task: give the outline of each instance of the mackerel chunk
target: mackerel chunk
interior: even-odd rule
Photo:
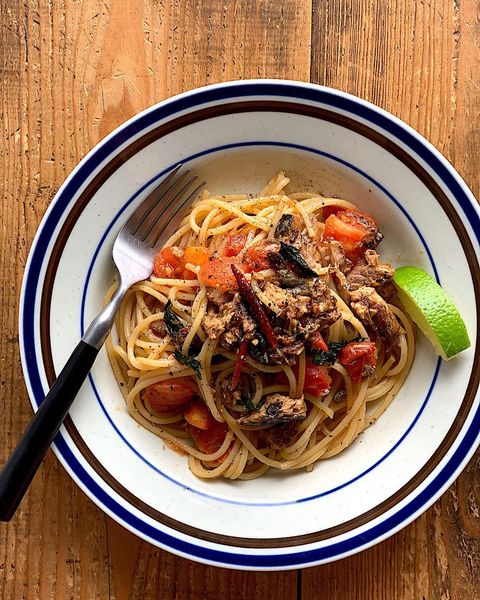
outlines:
[[[283,323],[283,330],[291,334],[301,334],[308,335],[319,329],[325,329],[335,322],[340,316],[336,300],[327,285],[327,281],[323,276],[304,280],[301,286],[288,289],[281,288],[273,283],[267,282],[264,287],[264,296],[281,309],[279,317]]]
[[[228,349],[236,348],[243,338],[252,334],[256,329],[256,324],[240,299],[239,295],[235,294],[234,299],[219,306],[209,301],[209,307],[207,312],[202,319],[202,326],[205,332],[210,339],[219,339],[222,346]]]
[[[395,343],[400,332],[400,326],[392,310],[382,297],[371,287],[365,286],[356,290],[351,293],[351,306],[364,325],[370,328],[378,337],[389,340],[392,344]]]
[[[357,263],[346,276],[349,292],[357,290],[362,287],[371,287],[378,290],[390,282],[395,272],[390,265],[381,263],[378,254],[373,250],[367,250],[363,259],[357,262]]]
[[[253,411],[248,415],[237,420],[237,423],[241,425],[247,425],[263,427],[275,425],[288,422],[302,420],[306,418],[306,406],[303,395],[300,398],[294,399],[279,393],[268,395],[263,405],[257,410]]]

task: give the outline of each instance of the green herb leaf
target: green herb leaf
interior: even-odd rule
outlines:
[[[241,395],[239,400],[243,407],[248,410],[253,412],[256,408],[254,404],[251,401],[249,397],[242,395]]]
[[[329,342],[327,351],[320,351],[313,355],[312,360],[313,364],[318,365],[326,365],[330,366],[334,364],[338,355],[347,342]]]
[[[168,299],[164,312],[164,322],[168,332],[171,337],[174,341],[184,327],[184,325],[177,315],[174,313],[171,301]]]
[[[188,366],[193,369],[197,377],[201,380],[201,372],[200,370],[201,366],[199,361],[194,357],[190,356],[186,356],[179,351],[175,349],[174,354],[177,361],[183,365]]]
[[[312,356],[312,360],[313,364],[318,365],[326,365],[330,366],[334,364],[338,355],[344,346],[352,342],[361,342],[366,339],[358,336],[351,340],[343,342],[335,342],[333,341],[328,344],[328,351],[320,351]]]
[[[248,396],[241,395],[239,400],[240,402],[244,407],[245,408],[250,411],[254,411],[259,410],[264,403],[266,399],[261,399],[258,403],[257,405],[253,404],[251,400]]]

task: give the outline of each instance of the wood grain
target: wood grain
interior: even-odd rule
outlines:
[[[386,3],[369,0],[135,0],[0,0],[0,88],[3,110],[3,143],[0,147],[1,174],[0,267],[0,391],[1,461],[5,460],[31,416],[19,361],[17,310],[21,280],[29,248],[40,219],[66,175],[99,139],[138,111],[174,93],[216,81],[261,77],[288,78],[314,81],[355,93],[397,114],[429,138],[454,164],[478,196],[480,189],[475,158],[480,148],[480,40],[479,3],[471,0],[398,0]],[[0,599],[153,599],[292,598],[465,600],[480,598],[480,457],[476,456],[454,486],[423,516],[391,539],[359,555],[325,566],[297,572],[269,573],[237,572],[194,564],[148,545],[110,520],[83,495],[50,452],[13,522],[0,525]]]
[[[477,195],[479,191],[478,171],[472,159],[480,145],[478,120],[480,111],[478,62],[480,58],[480,27],[478,19],[479,2],[456,3],[449,0],[383,2],[336,0],[315,0],[312,21],[312,81],[354,93],[391,111],[425,135],[457,168]],[[442,498],[423,516],[394,537],[365,552],[334,564],[305,571],[303,575],[303,599],[315,599],[320,588],[325,597],[342,600],[385,599],[390,600],[480,598],[480,501],[479,452],[465,472]]]

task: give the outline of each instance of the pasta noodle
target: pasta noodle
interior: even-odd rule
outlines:
[[[371,341],[373,317],[364,316],[344,291],[349,276],[332,260],[333,250],[324,242],[327,215],[359,210],[350,202],[306,192],[287,194],[288,178],[282,171],[271,180],[256,198],[244,195],[216,196],[204,191],[164,247],[171,254],[158,254],[163,261],[148,280],[135,284],[125,297],[116,318],[115,331],[107,342],[108,356],[130,414],[144,427],[161,438],[169,447],[188,456],[188,466],[197,477],[251,480],[271,469],[311,469],[318,460],[333,457],[351,445],[359,435],[382,415],[399,391],[411,367],[415,351],[414,328],[395,297],[384,303],[395,322],[395,338],[376,334]],[[267,348],[262,356],[257,350],[265,341],[264,329],[253,311],[245,313],[257,333],[248,332],[243,339],[227,343],[228,333],[233,336],[233,315],[226,313],[229,324],[215,336],[209,327],[213,313],[224,311],[227,302],[246,312],[240,280],[232,279],[231,264],[239,265],[247,284],[273,323],[278,341],[288,337],[289,348]],[[314,323],[313,290],[297,280],[313,276],[311,287],[325,285],[322,300],[328,297],[334,320],[313,331],[284,335],[279,325],[294,305],[306,309],[294,318]],[[281,288],[277,278],[285,275],[284,268],[269,264],[256,265],[252,252],[273,243],[279,248],[313,249],[303,263],[286,262],[289,276],[297,286]],[[278,245],[277,231],[286,215],[302,235],[296,246]],[[212,284],[201,274],[217,263],[228,267],[222,286]],[[273,397],[280,412],[286,408],[280,403],[287,400],[294,411],[276,420],[266,412]],[[212,293],[219,287],[225,299],[224,306],[212,304]],[[364,355],[349,362],[343,356],[353,347]],[[116,290],[114,284],[107,293],[107,301]],[[243,365],[240,344],[246,344]],[[283,293],[295,301],[285,304]],[[263,420],[255,421],[264,406]],[[286,352],[295,348],[295,358]],[[314,336],[320,346],[314,347]]]

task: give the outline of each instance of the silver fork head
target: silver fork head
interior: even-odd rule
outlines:
[[[197,175],[188,170],[180,172],[181,165],[178,165],[147,197],[133,212],[119,233],[114,243],[113,250],[113,259],[118,269],[122,287],[127,288],[136,282],[146,278],[151,274],[156,250],[160,243],[165,242],[166,238],[163,234],[166,228],[170,231],[173,224],[177,226],[178,220],[182,218],[200,189],[204,184],[197,185],[194,189],[192,184],[198,180]]]
[[[180,173],[180,164],[160,183],[134,211],[117,236],[113,248],[113,259],[119,272],[120,280],[119,285],[111,300],[90,324],[83,337],[83,341],[98,349],[102,346],[112,327],[116,312],[126,292],[131,285],[148,277],[152,273],[156,248],[166,241],[188,209],[192,201],[204,183],[198,185],[192,192],[192,185],[197,179],[196,175],[188,171]]]

